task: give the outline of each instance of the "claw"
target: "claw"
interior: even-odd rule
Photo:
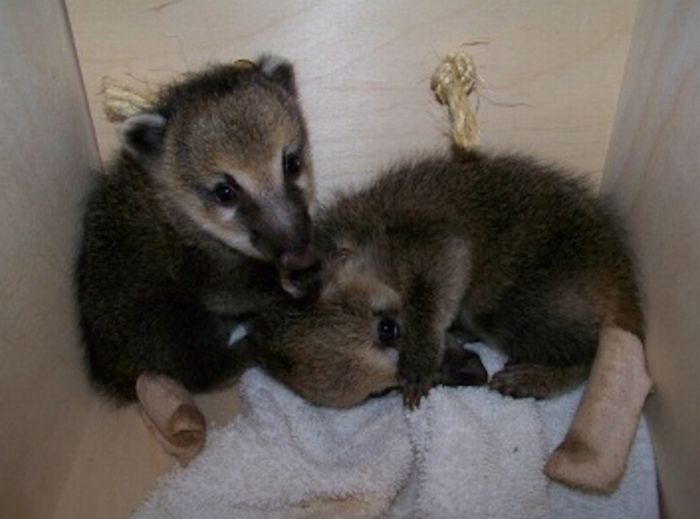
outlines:
[[[401,386],[403,397],[403,403],[410,411],[418,408],[423,397],[427,396],[432,386],[432,383],[427,381],[417,381],[415,382],[404,382]]]
[[[494,374],[488,384],[490,389],[500,392],[503,396],[509,396],[515,398],[524,398],[528,397],[543,398],[549,393],[546,383],[546,369],[538,365],[522,363],[509,363],[500,371]]]

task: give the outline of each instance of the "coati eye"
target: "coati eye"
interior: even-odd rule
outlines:
[[[237,202],[238,198],[238,193],[236,187],[224,182],[220,182],[214,187],[213,193],[217,200],[221,205],[232,205]]]
[[[400,331],[398,323],[394,320],[390,318],[383,318],[379,321],[378,328],[378,335],[381,343],[386,346],[393,346],[399,335]]]
[[[284,175],[288,177],[295,177],[301,170],[301,159],[297,153],[288,153],[284,156],[283,163]]]

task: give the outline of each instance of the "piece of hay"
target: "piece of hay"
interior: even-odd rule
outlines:
[[[472,56],[461,51],[449,54],[434,72],[431,81],[431,88],[440,104],[447,105],[451,123],[451,137],[457,145],[467,150],[477,147],[479,143],[479,132],[476,120],[475,111],[472,107],[469,97],[483,82],[476,69]]]
[[[133,116],[143,112],[147,112],[156,102],[156,96],[154,92],[146,88],[139,89],[135,87],[131,87],[121,83],[108,76],[104,76],[101,80],[101,90],[103,111],[108,121],[113,122],[121,122]]]
[[[128,85],[105,75],[101,80],[100,92],[102,99],[103,111],[108,121],[115,123],[120,123],[133,116],[151,110],[157,101],[157,92],[150,86],[137,87]],[[232,64],[237,68],[248,68],[257,66],[253,61],[246,59],[239,59]]]

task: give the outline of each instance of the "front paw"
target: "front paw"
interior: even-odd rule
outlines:
[[[433,377],[424,377],[414,375],[403,378],[400,384],[400,388],[403,396],[403,403],[410,411],[419,407],[421,399],[427,395],[434,384]]]
[[[550,391],[547,384],[548,371],[547,367],[536,364],[509,362],[503,369],[495,373],[489,382],[490,389],[495,390],[506,396],[510,396],[514,398],[522,398],[533,397],[539,399],[543,398],[549,395]]]

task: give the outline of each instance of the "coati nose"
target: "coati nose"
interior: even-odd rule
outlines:
[[[280,258],[281,263],[283,267],[289,270],[304,270],[313,266],[317,261],[316,255],[308,245],[308,242],[301,240],[291,240],[285,248]]]
[[[295,239],[290,241],[287,245],[285,252],[292,254],[299,254],[304,252],[308,244],[305,240],[299,239]]]

